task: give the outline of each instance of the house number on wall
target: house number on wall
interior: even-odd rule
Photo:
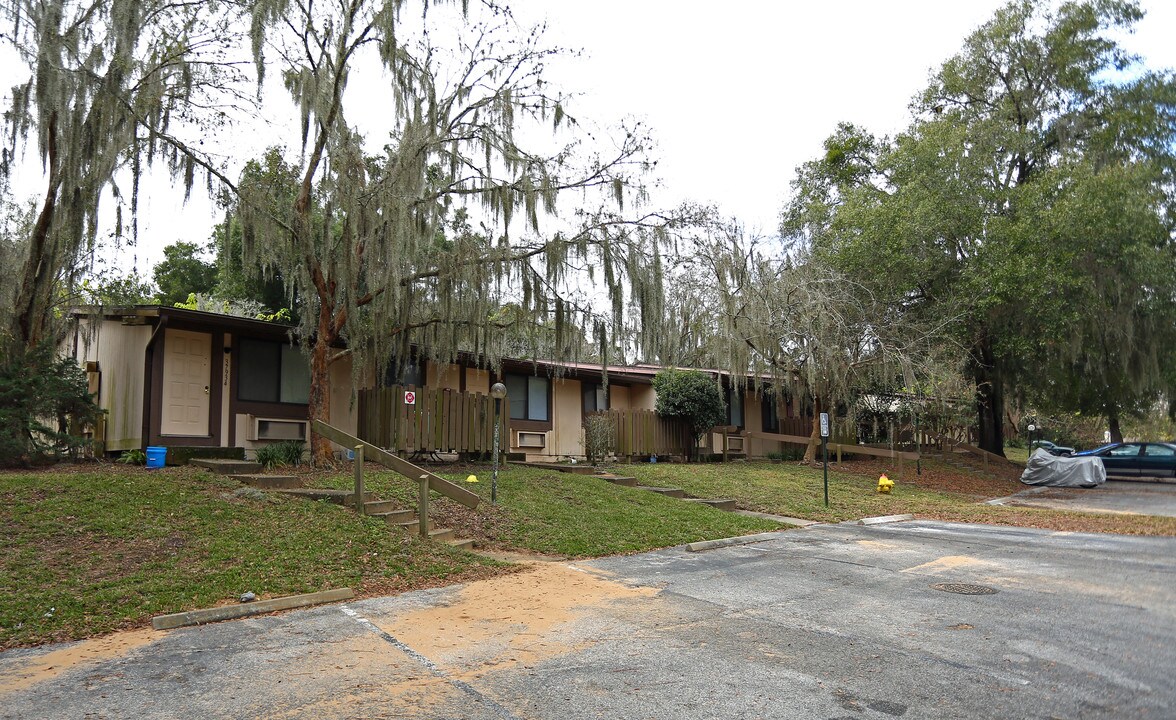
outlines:
[[[223,361],[224,365],[222,377],[223,379],[223,386],[227,388],[229,385],[229,379],[230,365],[229,356],[226,355]]]

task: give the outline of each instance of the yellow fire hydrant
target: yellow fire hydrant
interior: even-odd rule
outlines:
[[[877,486],[877,493],[884,493],[889,494],[894,486],[894,482],[888,478],[886,474],[882,474],[879,478]]]

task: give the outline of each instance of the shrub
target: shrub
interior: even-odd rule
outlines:
[[[668,369],[656,373],[653,383],[656,394],[656,410],[659,416],[677,419],[685,423],[690,429],[693,439],[693,450],[697,453],[698,441],[708,429],[725,422],[727,415],[726,405],[718,385],[710,375],[699,371]]]
[[[145,452],[139,449],[125,450],[116,461],[120,463],[131,465],[131,464],[140,465],[145,464],[147,458]]]
[[[26,464],[42,456],[60,457],[64,455],[75,456],[90,444],[90,440],[81,434],[83,428],[94,423],[99,411],[88,392],[86,375],[72,358],[57,355],[51,343],[43,343],[33,348],[26,348],[7,337],[0,347],[0,465]]]
[[[285,466],[297,466],[301,464],[305,450],[305,442],[297,440],[287,440],[259,447],[256,451],[256,460],[267,469]]]
[[[585,450],[588,462],[594,464],[605,459],[614,449],[613,444],[615,433],[615,424],[612,417],[607,414],[602,413],[588,416],[585,421]]]
[[[766,457],[771,460],[790,461],[798,461],[803,459],[805,452],[805,448],[800,446],[794,446],[779,451],[767,452]]]

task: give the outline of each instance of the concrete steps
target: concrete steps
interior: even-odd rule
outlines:
[[[716,509],[728,512],[734,512],[737,508],[735,499],[716,499],[694,498],[685,498],[686,501],[708,505]]]
[[[273,492],[277,492],[316,501],[320,500],[354,507],[355,496],[354,491],[313,488],[293,488],[289,489],[275,489]],[[365,492],[364,497],[365,502],[373,498],[372,494]]]
[[[428,530],[429,539],[440,542],[445,542],[447,543],[456,539],[455,533],[452,529],[444,528],[438,528]]]
[[[579,466],[551,463],[519,462],[514,464],[557,470],[561,472],[583,475],[590,475],[594,478],[625,487],[630,487],[662,495],[668,497],[707,505],[722,511],[733,512],[737,509],[735,499],[721,499],[687,498],[684,490],[680,488],[648,486],[638,485],[637,477],[623,476],[605,472],[596,472],[589,466]]]
[[[398,509],[396,510],[377,512],[364,512],[369,516],[383,519],[389,526],[401,526],[405,523],[414,521],[416,517],[415,511],[411,510]]]
[[[250,486],[262,489],[291,489],[300,488],[302,484],[301,478],[293,476],[254,474],[234,474],[229,477]]]
[[[597,473],[596,468],[589,464],[579,465],[574,465],[559,463],[533,462],[524,462],[512,461],[508,464],[518,465],[535,468],[545,469],[568,473],[586,475],[592,475]]]
[[[296,476],[263,474],[259,463],[238,460],[216,459],[192,459],[191,464],[228,476],[248,486],[315,501],[325,501],[346,506],[354,510],[356,497],[354,491],[302,487],[302,479]],[[382,519],[390,527],[416,533],[420,526],[415,510],[399,508],[396,502],[377,499],[372,493],[364,492],[363,505],[365,515]],[[470,549],[475,545],[472,539],[457,539],[453,530],[445,528],[436,528],[434,520],[428,519],[427,524],[429,538],[462,549]]]
[[[636,488],[642,490],[659,494],[672,498],[683,499],[685,498],[685,492],[680,488],[674,488],[647,486],[643,486],[637,485]]]
[[[189,464],[204,468],[223,475],[254,474],[259,473],[263,468],[261,464],[249,461],[213,458],[200,458],[191,460]]]
[[[593,476],[597,478],[601,479],[613,484],[628,487],[637,487],[637,479],[634,477],[630,477],[611,475],[606,475],[602,474]]]
[[[388,524],[394,527],[398,527],[410,532],[416,532],[419,527],[419,520],[414,512],[409,520],[395,522],[389,521]],[[427,521],[427,527],[431,533],[436,528],[434,520],[430,518]]]
[[[364,512],[368,515],[375,515],[399,510],[396,503],[392,501],[386,501],[376,500],[374,501],[368,501],[364,503]]]

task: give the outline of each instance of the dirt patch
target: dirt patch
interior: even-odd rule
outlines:
[[[534,563],[526,572],[468,585],[446,606],[425,608],[398,617],[390,623],[376,622],[405,644],[461,676],[478,677],[484,672],[521,665],[530,666],[544,659],[560,655],[576,648],[576,635],[570,628],[589,608],[644,601],[658,593],[656,588],[632,587],[614,581],[597,571],[590,571],[564,563]]]
[[[118,658],[137,648],[150,643],[166,634],[152,630],[142,629],[113,634],[72,644],[67,647],[34,657],[19,658],[0,666],[0,696],[25,689],[31,686],[54,678],[63,673],[78,667]]]

